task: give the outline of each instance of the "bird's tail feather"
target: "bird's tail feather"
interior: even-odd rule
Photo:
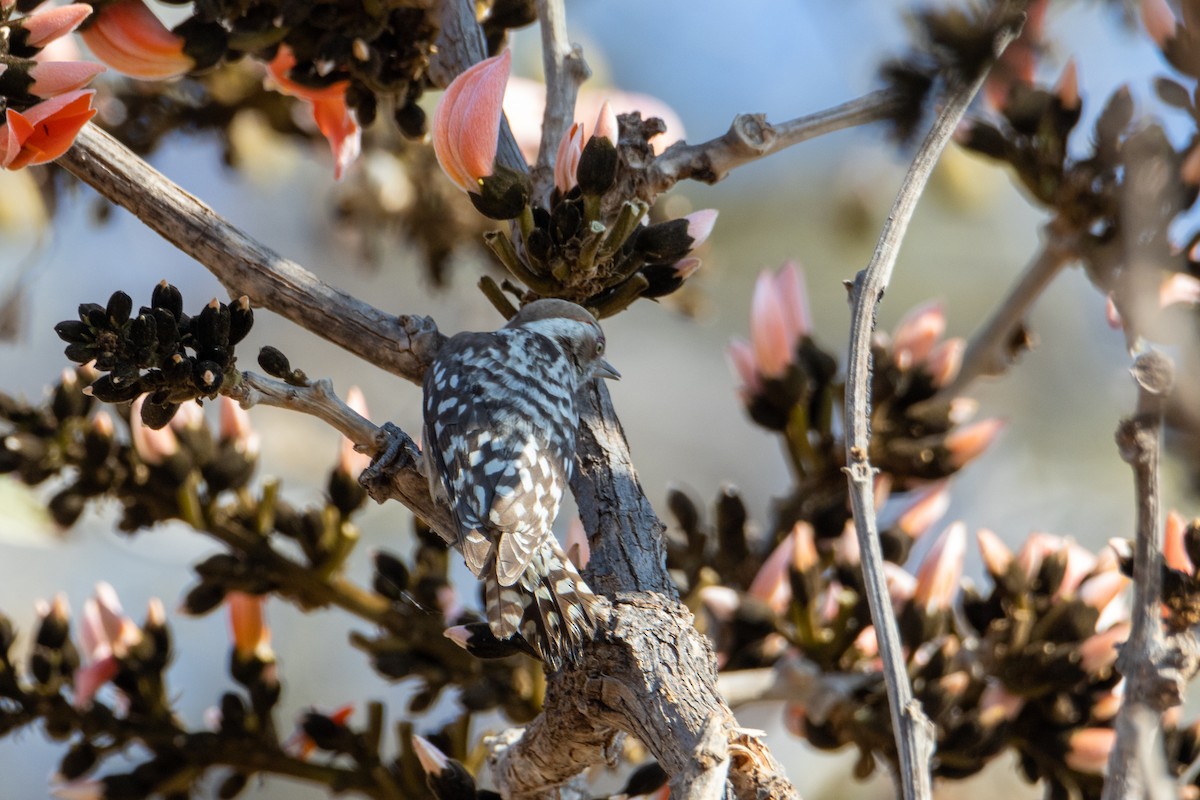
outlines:
[[[505,639],[519,633],[541,656],[543,661],[556,671],[564,662],[576,660],[583,644],[594,632],[602,613],[603,603],[590,589],[562,550],[556,539],[551,536],[539,549],[518,581],[511,586],[501,586],[493,574],[485,578],[484,596],[489,625],[496,638]]]

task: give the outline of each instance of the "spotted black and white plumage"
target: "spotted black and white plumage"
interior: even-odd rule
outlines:
[[[426,372],[424,385],[425,457],[432,493],[448,505],[458,525],[458,544],[471,571],[483,580],[488,624],[497,638],[506,639],[518,633],[556,669],[595,627],[597,600],[563,552],[551,529],[573,470],[578,415],[576,395],[583,385],[595,377],[619,377],[603,357],[604,335],[593,317],[580,307],[562,300],[539,300],[524,307],[503,329],[491,333],[462,333],[449,339]]]

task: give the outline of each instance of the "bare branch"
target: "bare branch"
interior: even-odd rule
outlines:
[[[98,127],[86,124],[70,150],[56,162],[104,196],[126,209],[169,242],[198,261],[218,278],[234,298],[246,294],[256,306],[267,308],[392,373],[417,382],[444,338],[428,317],[389,315],[318,279],[315,275],[245,234],[191,194],[179,187]]]
[[[546,98],[538,160],[533,172],[532,202],[548,207],[548,199],[553,186],[553,169],[558,145],[573,121],[578,88],[591,74],[580,47],[569,43],[564,10],[562,0],[537,0],[542,43],[543,64],[546,86]]]
[[[349,406],[337,396],[329,379],[319,379],[305,386],[297,386],[250,372],[243,372],[239,383],[223,392],[247,409],[255,405],[264,405],[290,409],[316,417],[327,423],[368,453],[374,455],[379,428]]]
[[[726,177],[733,169],[807,140],[839,130],[882,120],[894,115],[901,100],[890,90],[881,90],[813,114],[773,125],[761,114],[739,114],[725,134],[709,141],[694,145],[678,142],[672,145],[655,160],[647,173],[651,189],[656,193],[665,192],[680,180],[690,179],[712,184]]]
[[[959,396],[976,378],[1002,375],[1012,364],[1015,353],[1013,343],[1031,307],[1064,267],[1078,257],[1069,239],[1058,235],[1051,230],[1043,247],[1027,267],[1009,293],[999,304],[985,324],[972,337],[964,354],[962,366],[957,376],[939,392],[935,400],[944,400]]]
[[[931,795],[929,766],[934,752],[933,727],[912,694],[885,578],[876,522],[873,495],[875,470],[869,464],[870,432],[870,344],[876,308],[889,281],[905,231],[936,162],[988,72],[984,67],[970,84],[951,88],[938,116],[908,169],[869,265],[857,275],[852,288],[852,320],[845,406],[848,434],[846,442],[847,475],[858,539],[860,544],[865,587],[879,643],[899,757],[899,780],[906,800],[927,800]],[[1019,25],[1002,27],[993,44],[993,61],[1019,33]]]
[[[1147,795],[1157,800],[1174,797],[1175,791],[1166,773],[1148,770],[1151,760],[1140,756],[1148,718],[1157,731],[1162,712],[1181,703],[1185,683],[1178,667],[1178,659],[1166,637],[1161,621],[1162,540],[1159,497],[1159,470],[1164,402],[1174,382],[1174,367],[1169,358],[1152,349],[1137,357],[1133,371],[1138,387],[1137,414],[1120,422],[1116,439],[1122,457],[1134,471],[1137,512],[1137,534],[1134,553],[1134,597],[1129,638],[1121,649],[1117,665],[1126,682],[1124,699],[1115,724],[1117,738],[1108,762],[1108,775],[1102,796],[1104,800]]]

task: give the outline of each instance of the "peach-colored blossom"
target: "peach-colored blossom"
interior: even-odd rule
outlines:
[[[683,218],[688,222],[687,235],[693,239],[691,246],[694,249],[700,247],[710,236],[719,213],[716,209],[704,209],[687,214]]]
[[[1176,36],[1178,25],[1177,20],[1167,0],[1140,0],[1140,14],[1143,25],[1151,39],[1161,47]]]
[[[1178,511],[1171,509],[1167,516],[1164,533],[1163,552],[1166,565],[1189,575],[1193,574],[1194,566],[1187,552],[1184,539],[1188,524],[1185,518]]]
[[[898,367],[903,370],[926,361],[937,342],[944,335],[946,324],[944,311],[941,301],[931,301],[914,307],[906,314],[897,325],[892,338],[893,359]]]
[[[345,437],[341,437],[339,448],[338,469],[345,474],[356,478],[371,464],[371,455],[356,450],[353,442]],[[358,386],[353,386],[347,391],[346,400],[347,406],[365,418],[369,418],[369,412],[364,394]]]
[[[921,563],[917,573],[917,581],[913,599],[918,606],[929,611],[948,610],[958,589],[966,550],[966,525],[960,521],[949,526],[936,541]]]
[[[779,294],[787,334],[793,350],[800,339],[812,332],[812,324],[803,270],[796,261],[789,260],[784,263],[775,278],[775,287]]]
[[[175,434],[168,426],[158,430],[151,428],[142,421],[141,410],[149,394],[143,394],[132,402],[130,422],[131,438],[135,451],[144,463],[151,465],[160,465],[179,451],[179,444]]]
[[[295,54],[285,45],[281,45],[275,57],[267,66],[273,88],[281,93],[303,100],[310,105],[314,122],[329,144],[333,155],[335,180],[340,179],[346,169],[357,159],[361,152],[361,131],[353,111],[347,106],[345,98],[349,80],[337,81],[323,88],[316,88],[305,86],[289,78],[289,73],[296,63]]]
[[[597,118],[593,132],[593,137],[606,139],[615,145],[619,142],[619,123],[617,115],[614,111],[610,102],[605,100],[598,111]]]
[[[1067,749],[1064,760],[1068,767],[1078,772],[1099,775],[1105,773],[1109,755],[1115,742],[1115,730],[1110,728],[1080,728],[1068,736]]]
[[[577,185],[577,171],[584,144],[585,130],[581,123],[574,122],[564,134],[557,151],[554,169],[554,179],[556,188],[564,195]]]
[[[219,399],[219,433],[221,440],[233,443],[235,451],[248,458],[252,458],[258,454],[260,446],[260,436],[253,428],[248,412],[236,401],[223,394]]]
[[[1130,624],[1126,622],[1115,624],[1106,630],[1089,637],[1079,644],[1080,662],[1081,668],[1090,675],[1103,675],[1116,661],[1118,653],[1117,646],[1127,640],[1130,632]]]
[[[254,659],[266,663],[274,661],[274,654],[270,646],[270,630],[265,621],[264,608],[266,597],[238,591],[231,591],[225,596],[229,612],[231,638],[236,656],[242,661]]]
[[[185,40],[167,29],[142,0],[116,0],[98,7],[90,26],[80,34],[92,53],[105,64],[129,76],[150,80],[161,80],[182,75],[194,67],[194,60],[184,52]]]
[[[477,192],[479,181],[493,173],[501,120],[503,99],[511,68],[511,51],[506,49],[503,53],[475,64],[456,77],[447,88],[436,108],[432,128],[432,138],[436,156],[443,170],[454,183],[467,192]]]
[[[944,443],[954,467],[961,468],[984,452],[996,439],[1007,424],[1005,420],[998,418],[989,418],[954,430],[946,436]]]
[[[674,270],[677,277],[682,280],[690,278],[702,265],[701,259],[692,256],[688,256],[675,263]]]
[[[944,516],[950,507],[949,480],[940,480],[915,492],[895,523],[896,527],[911,538],[917,538]]]
[[[993,726],[1003,721],[1011,721],[1017,717],[1025,703],[1023,698],[1010,692],[999,680],[989,677],[979,703],[981,724],[988,726]]]
[[[739,390],[744,403],[761,389],[761,380],[758,372],[753,348],[749,343],[739,339],[730,342],[727,352],[731,363],[741,383]]]
[[[934,387],[941,387],[950,383],[959,373],[966,348],[966,341],[960,337],[953,337],[937,344],[930,353],[926,362],[925,369],[930,374]]]
[[[983,562],[989,573],[995,576],[1001,576],[1006,573],[1013,559],[1013,554],[1001,538],[989,529],[981,529],[976,533],[977,541]]]
[[[1115,570],[1099,571],[1081,583],[1076,594],[1079,600],[1103,613],[1109,606],[1124,590],[1130,582],[1130,578]]]
[[[413,749],[423,770],[430,775],[440,775],[450,763],[449,757],[428,740],[423,737],[413,734],[412,739]]]
[[[95,115],[96,111],[91,105],[95,90],[77,90],[61,94],[21,111],[8,107],[4,126],[0,126],[0,166],[13,171],[27,166],[47,163],[59,157],[71,146],[83,125]]]
[[[898,610],[914,596],[917,586],[917,578],[898,565],[888,562],[884,562],[883,569],[886,585],[894,607]]]
[[[103,582],[96,585],[94,596],[85,601],[79,627],[80,642],[84,665],[75,670],[73,703],[76,708],[88,708],[98,690],[118,674],[120,661],[142,638],[142,632],[132,620],[125,616],[113,586]]]
[[[84,3],[74,3],[62,6],[43,6],[31,14],[13,22],[11,29],[23,31],[25,35],[24,44],[31,47],[41,48],[75,30],[93,11],[92,5]]]
[[[1078,83],[1078,72],[1076,62],[1072,57],[1067,63],[1060,77],[1056,90],[1057,94],[1064,109],[1073,110],[1080,108],[1080,99]]]
[[[69,782],[56,784],[50,788],[51,795],[57,800],[106,800],[106,785],[103,780],[92,778],[80,778]]]
[[[801,521],[796,523],[791,532],[776,546],[760,568],[747,591],[749,595],[761,601],[778,614],[785,611],[792,599],[789,566],[799,571],[806,571],[817,565],[818,559],[813,528],[808,522]]]
[[[772,275],[767,270],[758,276],[753,294],[751,310],[751,338],[757,370],[762,376],[769,378],[780,378],[785,372],[792,359],[794,343],[789,335],[787,319]]]

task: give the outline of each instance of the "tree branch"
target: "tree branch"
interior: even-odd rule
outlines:
[[[1178,668],[1178,656],[1166,638],[1161,621],[1162,535],[1161,531],[1158,478],[1164,403],[1175,379],[1172,361],[1157,351],[1150,350],[1137,357],[1132,371],[1138,386],[1137,413],[1121,422],[1116,437],[1122,459],[1131,465],[1134,473],[1137,511],[1137,534],[1134,553],[1134,598],[1129,639],[1121,648],[1117,666],[1126,683],[1124,699],[1116,721],[1117,738],[1109,759],[1103,798],[1109,800],[1134,796],[1149,796],[1157,800],[1175,796],[1172,784],[1165,773],[1150,773],[1140,751],[1147,717],[1153,719],[1155,731],[1161,727],[1157,721],[1165,710],[1181,703],[1185,684]]]
[[[222,218],[211,208],[178,186],[98,127],[90,123],[83,128],[72,147],[56,162],[109,200],[125,208],[154,231],[212,272],[234,297],[248,295],[255,306],[266,308],[388,371],[417,382],[444,338],[429,317],[391,315],[323,282],[303,267],[271,250]]]
[[[955,379],[940,390],[934,401],[947,400],[958,396],[978,377],[1001,375],[1012,365],[1016,351],[1012,343],[1031,307],[1063,268],[1078,257],[1070,238],[1055,232],[1053,224],[1048,230],[1045,244],[983,326],[972,337],[964,354],[961,368]]]
[[[861,553],[865,588],[878,637],[899,756],[898,775],[906,800],[927,800],[931,795],[929,766],[934,752],[934,730],[912,693],[884,575],[873,500],[875,470],[870,466],[870,344],[876,309],[891,276],[901,242],[926,183],[940,155],[987,74],[986,64],[970,84],[950,89],[942,109],[909,168],[891,210],[870,263],[856,277],[852,290],[852,318],[845,406],[848,434],[846,442],[847,473],[851,501]],[[1002,27],[993,43],[993,62],[1019,33],[1019,25]]]
[[[690,179],[712,184],[723,179],[734,169],[799,143],[834,131],[887,119],[896,112],[902,100],[892,90],[878,90],[862,97],[813,114],[773,125],[761,114],[739,114],[723,136],[692,146],[680,141],[670,146],[652,163],[647,176],[650,187],[657,195],[665,192],[680,180]]]
[[[563,0],[537,0],[542,43],[543,65],[546,87],[546,99],[538,158],[533,173],[532,202],[549,208],[549,194],[553,188],[553,171],[558,145],[573,121],[578,88],[592,74],[578,45],[569,44]]]

